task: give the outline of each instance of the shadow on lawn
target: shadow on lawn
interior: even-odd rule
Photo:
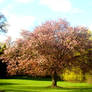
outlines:
[[[6,90],[9,92],[41,92],[39,91],[29,91],[17,90]],[[5,90],[4,92],[6,92]]]
[[[0,83],[0,86],[7,85],[18,85],[20,84],[14,83]]]
[[[9,79],[15,79],[28,80],[33,80],[40,81],[38,80],[43,81],[51,81],[51,77],[49,76],[43,77],[37,76],[33,77],[35,76],[13,76],[6,78]]]
[[[45,89],[45,91],[48,90],[50,91],[51,90],[51,92],[52,92],[52,90],[55,91],[53,90],[58,90],[54,92],[60,91],[64,91],[67,92],[65,91],[69,92],[67,91],[71,92],[69,91],[74,92],[92,92],[92,88],[85,88],[87,87],[82,88],[78,87],[79,88],[68,88],[64,87],[66,88],[62,87],[56,88],[45,87],[37,86],[39,87],[35,86],[26,86],[28,87],[23,87],[23,90],[22,88],[14,89],[9,89],[1,91],[0,92],[44,92]],[[25,91],[25,89],[29,90],[30,88],[30,91]]]
[[[20,90],[1,90],[0,92],[8,92],[6,91],[11,92],[30,92],[30,91],[26,91]],[[31,91],[32,92],[40,92],[38,91]]]
[[[27,89],[33,89],[34,90],[39,89],[44,90],[51,89],[64,90],[87,90],[91,89],[92,90],[91,86],[90,88],[82,87],[84,88],[77,87],[79,88],[72,88],[60,87],[56,88],[46,87],[40,87],[42,86],[39,87],[35,86],[37,87],[33,86],[24,87]]]
[[[92,92],[92,88],[85,88],[87,87],[83,88],[78,87],[80,88],[61,88],[63,87],[56,88],[44,87],[36,87],[32,86],[30,87],[26,87],[27,89],[31,88],[29,89],[36,90],[40,90],[38,89],[43,90],[41,92],[45,90],[53,90],[56,89],[54,90],[60,91],[64,90],[66,92],[66,91],[69,92],[67,91],[71,92],[69,91],[74,92]],[[52,92],[53,91],[51,91],[51,92]]]
[[[62,90],[60,89],[65,90],[77,89],[75,90],[80,89],[92,89],[91,87],[89,88],[84,87],[82,88],[78,87],[80,88],[70,88],[60,87],[56,88],[44,87],[37,87],[32,86],[28,87],[24,87],[26,88],[37,89],[59,89]]]
[[[0,90],[0,92],[6,92],[4,90]]]

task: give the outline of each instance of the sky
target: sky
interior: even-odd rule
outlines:
[[[91,31],[92,29],[92,0],[0,0],[0,12],[4,14],[7,19],[9,25],[8,29],[8,33],[0,35],[0,41],[4,41],[8,36],[11,36],[12,40],[17,40],[15,39],[21,37],[20,34],[21,30],[26,30],[33,31],[34,28],[42,23],[43,23],[48,20],[55,20],[59,18],[62,18],[66,20],[70,23],[70,25],[74,26],[78,26],[79,25],[88,27]]]

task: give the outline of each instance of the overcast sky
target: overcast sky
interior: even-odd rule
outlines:
[[[32,31],[34,27],[46,21],[47,20],[62,18],[65,19],[70,22],[70,24],[74,26],[79,25],[83,25],[89,27],[91,30],[92,28],[92,0],[0,0],[0,12],[2,12],[6,17],[8,21],[8,22],[10,25],[8,29],[8,34],[7,32],[6,36],[11,36],[13,40],[14,40],[19,37],[20,37],[19,33],[20,33],[22,29],[24,29]],[[4,40],[5,38],[6,37],[2,36],[1,35],[0,40]]]

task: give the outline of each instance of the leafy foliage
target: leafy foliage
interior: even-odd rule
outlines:
[[[41,76],[50,75],[52,78],[52,82],[53,80],[52,86],[56,86],[57,80],[57,76],[66,68],[71,68],[72,66],[76,66],[80,67],[83,71],[87,72],[90,68],[92,65],[92,60],[88,58],[89,56],[91,57],[90,49],[92,48],[92,41],[90,38],[91,36],[87,28],[83,27],[76,27],[74,28],[70,26],[68,22],[62,19],[60,19],[56,21],[48,21],[41,25],[35,28],[33,32],[31,32],[23,30],[23,31],[21,34],[23,38],[17,40],[14,45],[6,49],[4,54],[2,57],[7,64],[8,65],[7,69],[9,74],[14,75],[24,75],[26,74],[35,76],[36,75],[43,75]]]

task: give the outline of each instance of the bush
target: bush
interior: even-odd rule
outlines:
[[[92,84],[92,74],[88,73],[86,75],[86,79],[87,83]]]
[[[81,69],[77,67],[73,67],[71,70],[67,69],[66,68],[61,76],[63,80],[70,81],[82,81],[83,79],[83,75]]]

